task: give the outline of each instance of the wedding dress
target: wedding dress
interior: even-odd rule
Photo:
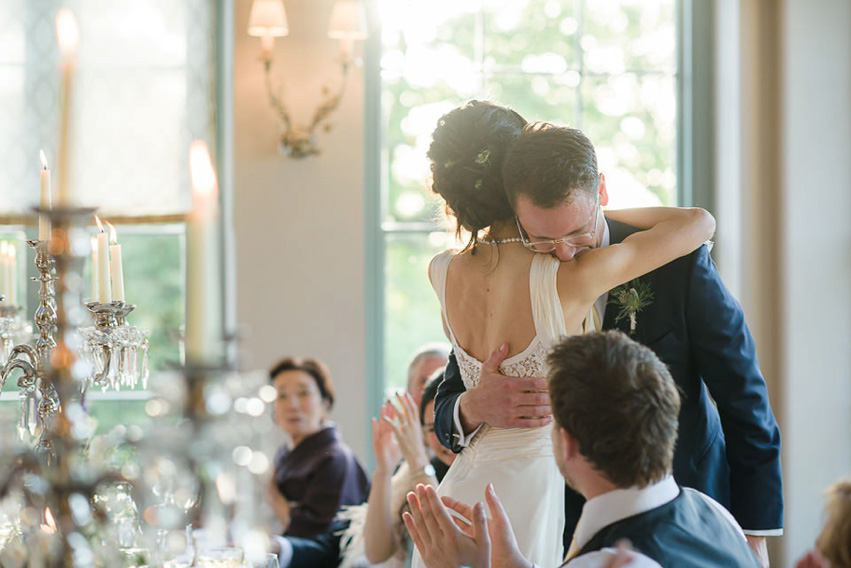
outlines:
[[[438,488],[438,495],[451,497],[469,505],[483,500],[486,485],[491,482],[509,517],[520,550],[528,560],[540,566],[558,566],[562,560],[562,534],[564,526],[564,480],[556,465],[551,439],[552,424],[539,428],[495,428],[484,423],[464,451],[458,455]],[[536,336],[522,352],[505,359],[500,367],[502,374],[513,376],[547,376],[546,356],[550,347],[567,333],[556,284],[559,261],[550,255],[535,254],[530,267],[530,298]],[[448,250],[436,256],[431,265],[432,284],[441,303],[443,316],[466,389],[475,388],[483,363],[468,354],[457,342],[447,317],[445,297],[446,274],[455,251]],[[422,559],[415,553],[413,567],[423,567]],[[593,318],[589,316],[586,320],[593,327]]]

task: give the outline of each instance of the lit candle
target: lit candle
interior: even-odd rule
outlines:
[[[94,216],[100,232],[97,235],[97,266],[96,264],[98,292],[97,301],[101,304],[106,304],[112,302],[109,269],[108,235],[104,231],[103,226],[97,215]]]
[[[8,296],[7,301],[10,306],[17,306],[17,246],[13,243],[9,243],[8,248]]]
[[[42,169],[40,173],[40,208],[44,211],[51,209],[52,205],[50,182],[50,172],[44,151],[40,149],[40,156],[42,164]],[[50,241],[51,226],[50,219],[43,211],[39,216],[39,225],[38,240],[43,241]]]
[[[207,362],[214,356],[216,347],[215,326],[209,319],[216,309],[209,303],[215,300],[213,292],[217,276],[215,272],[215,252],[216,226],[218,214],[217,200],[218,196],[217,179],[206,144],[202,141],[196,140],[190,146],[190,171],[192,183],[193,206],[188,221],[187,297],[186,344],[187,360],[195,362]]]
[[[97,275],[98,259],[97,236],[91,236],[91,266],[90,270],[91,278],[91,284],[90,299],[95,302],[98,298],[98,279]]]
[[[8,283],[8,269],[9,265],[8,260],[8,245],[7,241],[0,241],[0,295],[5,296],[5,305],[10,305],[12,301],[9,296]]]
[[[112,289],[112,301],[124,301],[124,287],[123,266],[121,249],[121,245],[117,243],[117,233],[112,223],[106,222],[109,228],[109,235],[110,239],[109,253],[110,261],[109,266]]]
[[[62,8],[56,16],[56,26],[58,43],[61,54],[60,120],[59,157],[59,177],[58,206],[67,207],[71,203],[71,199],[69,187],[70,179],[69,163],[70,159],[70,127],[72,80],[75,63],[76,53],[79,41],[79,33],[75,19],[70,9]]]

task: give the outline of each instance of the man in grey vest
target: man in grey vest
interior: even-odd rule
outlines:
[[[564,567],[583,568],[621,565],[615,546],[619,541],[628,540],[633,548],[628,566],[727,567],[760,567],[738,524],[722,506],[697,490],[679,487],[671,476],[680,400],[670,373],[654,352],[617,331],[567,337],[549,355],[549,390],[554,420],[552,435],[555,458],[568,485],[586,498]],[[483,503],[473,507],[447,499],[442,504],[432,487],[418,486],[417,493],[408,493],[411,513],[405,513],[405,523],[427,566],[437,568],[461,566],[529,568],[529,564],[516,547],[510,524],[491,485],[485,496],[491,519],[487,520]],[[453,523],[449,508],[467,520]]]

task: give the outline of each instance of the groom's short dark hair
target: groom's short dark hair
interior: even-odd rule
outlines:
[[[597,191],[600,180],[595,149],[588,137],[580,130],[537,121],[525,126],[519,137],[510,148],[503,161],[502,174],[504,188],[510,204],[515,208],[518,195],[525,195],[535,206],[546,209],[560,205],[572,198],[572,193],[577,190],[590,192],[593,196]]]
[[[549,355],[549,390],[554,418],[557,424],[578,441],[580,452],[594,468],[619,487],[642,487],[660,480],[671,471],[674,447],[676,442],[680,401],[676,386],[668,370],[652,350],[632,340],[621,332],[609,331],[569,337],[558,344]]]

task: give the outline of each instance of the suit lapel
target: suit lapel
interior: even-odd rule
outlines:
[[[628,334],[628,320],[623,320],[615,324],[615,319],[618,312],[618,308],[610,303],[612,297],[609,297],[605,311],[605,316],[603,320],[603,330],[619,330]],[[619,222],[607,219],[610,237],[610,244],[616,244],[621,242],[630,234],[637,231],[637,229]]]

